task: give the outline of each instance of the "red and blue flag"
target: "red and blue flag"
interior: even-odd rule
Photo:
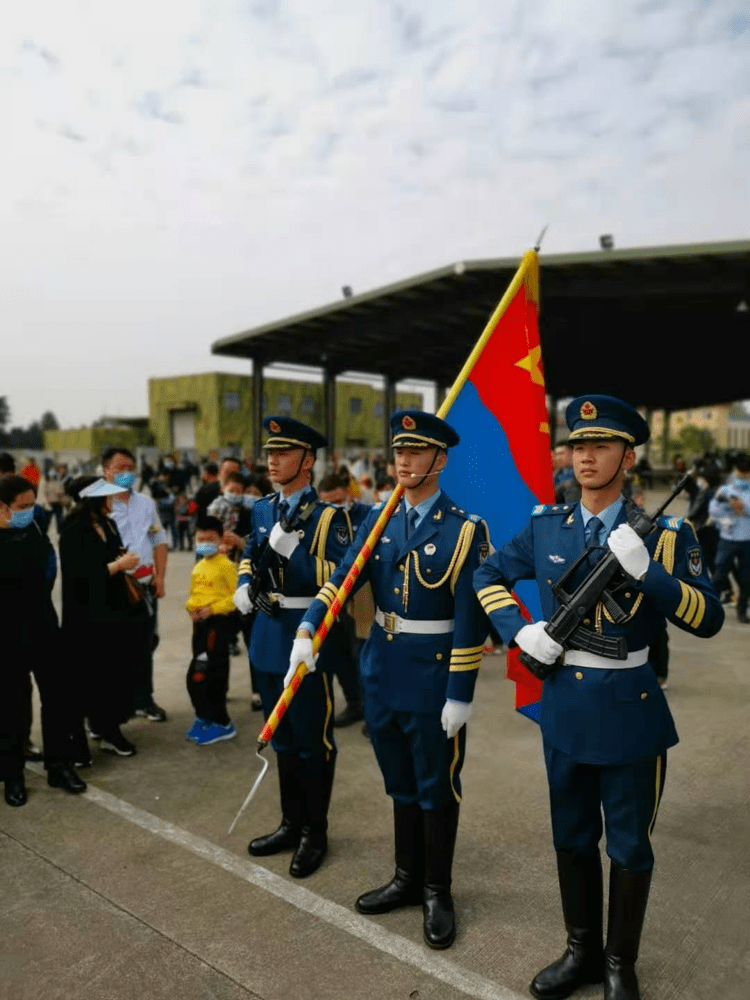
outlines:
[[[538,324],[539,298],[539,273],[537,252],[527,251],[519,269],[439,412],[460,434],[461,443],[450,451],[448,465],[441,477],[441,487],[464,509],[481,515],[487,521],[493,545],[500,547],[527,524],[534,505],[554,501],[548,418]],[[516,682],[516,709],[539,722],[541,683],[518,662],[518,650],[508,651],[507,676]],[[540,599],[534,581],[523,581],[516,586],[516,595],[533,620],[541,617]]]

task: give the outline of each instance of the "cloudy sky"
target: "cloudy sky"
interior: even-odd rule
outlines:
[[[210,357],[209,345],[216,338],[338,298],[343,283],[360,291],[464,258],[520,254],[549,222],[545,251],[596,249],[599,233],[614,232],[618,247],[750,237],[750,9],[746,0],[300,0],[27,0],[4,7],[0,49],[1,187],[0,208],[3,359],[0,395],[8,395],[14,423],[26,424],[51,408],[65,427],[91,421],[102,413],[145,414],[147,377],[210,370],[249,371],[245,363]]]

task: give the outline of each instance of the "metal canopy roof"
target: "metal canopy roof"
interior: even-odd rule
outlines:
[[[540,256],[542,309],[540,325],[547,391],[556,398],[598,390],[625,397],[635,404],[657,408],[678,409],[750,397],[747,367],[750,327],[750,294],[750,241],[738,242]],[[520,258],[462,262],[217,341],[211,346],[214,354],[256,359],[260,364],[285,363],[323,367],[335,373],[350,370],[374,372],[394,379],[419,378],[450,386],[520,263]]]

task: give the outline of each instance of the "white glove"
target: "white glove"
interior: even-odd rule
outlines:
[[[316,662],[319,654],[313,656],[313,643],[311,638],[305,637],[297,637],[294,641],[290,656],[290,665],[284,678],[284,688],[289,685],[300,663],[305,662],[310,673],[315,672],[316,668]]]
[[[442,727],[446,733],[447,738],[450,739],[468,722],[472,711],[472,704],[448,699],[443,708],[441,716],[441,723]]]
[[[299,544],[299,538],[295,531],[285,532],[278,521],[274,526],[269,537],[269,543],[272,549],[285,558],[289,559],[296,548]]]
[[[563,652],[563,647],[550,637],[545,630],[546,621],[541,621],[523,626],[515,636],[515,642],[522,650],[535,659],[547,665],[552,665]]]
[[[235,607],[239,610],[241,614],[250,614],[253,609],[253,603],[249,595],[249,584],[245,583],[240,586],[235,592],[233,596],[233,600]]]
[[[607,544],[619,562],[624,571],[637,580],[641,580],[645,575],[649,567],[650,557],[647,549],[643,541],[630,525],[622,524],[608,536]]]

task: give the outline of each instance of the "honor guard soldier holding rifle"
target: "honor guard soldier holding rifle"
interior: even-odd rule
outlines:
[[[692,526],[677,517],[660,516],[652,532],[639,534],[628,522],[643,526],[621,495],[625,472],[635,464],[635,447],[649,439],[649,427],[631,405],[610,396],[590,395],[573,400],[566,411],[575,475],[583,493],[579,504],[538,505],[525,529],[492,556],[474,574],[479,600],[506,644],[518,646],[539,675],[546,674],[542,693],[541,726],[550,793],[553,836],[568,943],[564,956],[537,974],[529,989],[540,1000],[559,1000],[586,983],[604,982],[605,1000],[640,1000],[635,968],[654,861],[651,838],[664,785],[667,749],[679,742],[671,714],[648,659],[650,646],[669,621],[693,635],[709,638],[720,629],[725,615],[710,585]],[[537,579],[544,617],[552,620],[559,606],[552,588],[572,566],[572,591],[609,556],[615,573],[604,599],[597,601],[577,628],[580,641],[566,643],[566,649],[547,634],[548,620],[528,624],[510,591],[519,579]],[[602,948],[603,887],[599,844],[602,833],[602,806],[610,861],[609,912],[606,947]],[[587,651],[585,647],[608,650],[610,656]]]
[[[251,528],[240,565],[235,604],[243,615],[256,611],[250,632],[249,655],[266,719],[271,714],[283,690],[289,655],[301,618],[348,548],[352,534],[344,511],[321,502],[309,481],[317,449],[327,445],[326,438],[309,426],[288,417],[278,416],[265,418],[269,477],[281,491],[259,499],[252,508]],[[327,850],[327,821],[337,749],[332,735],[333,697],[330,676],[339,648],[335,640],[322,651],[317,672],[305,680],[271,741],[277,755],[282,813],[280,828],[269,835],[254,839],[247,848],[253,856],[265,856],[288,850],[294,851],[289,874],[299,878],[312,874],[320,865]]]
[[[472,589],[472,574],[490,549],[486,523],[458,508],[438,486],[438,475],[446,465],[448,449],[458,443],[457,433],[444,421],[423,411],[399,411],[390,418],[397,478],[405,493],[360,574],[356,585],[371,581],[376,607],[375,623],[359,658],[366,722],[388,795],[393,799],[395,838],[395,874],[388,884],[360,896],[355,905],[361,914],[381,914],[406,905],[423,905],[425,942],[432,948],[449,948],[456,934],[450,880],[461,796],[460,775],[465,754],[466,728],[488,623]],[[292,652],[288,680],[301,662],[311,665],[313,636],[380,514],[376,507],[363,521],[345,558],[306,614]]]

